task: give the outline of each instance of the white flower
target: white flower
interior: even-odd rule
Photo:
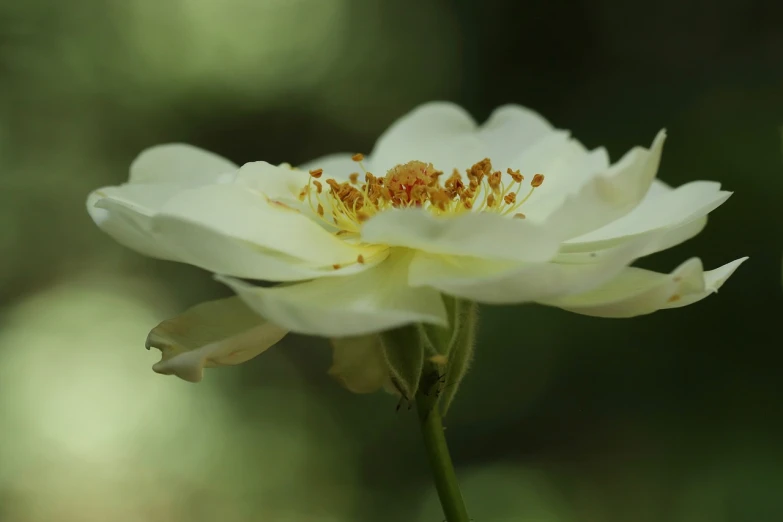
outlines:
[[[706,225],[706,215],[730,197],[716,182],[695,181],[674,189],[655,179],[665,135],[660,131],[649,148],[635,147],[612,165],[603,147],[591,151],[533,111],[517,106],[500,107],[479,127],[464,110],[450,103],[429,103],[404,116],[381,136],[370,155],[333,154],[294,169],[256,161],[239,167],[211,153],[182,144],[160,145],[143,152],[132,165],[128,184],[97,190],[88,197],[88,210],[97,224],[121,243],[146,255],[193,264],[212,272],[265,320],[286,330],[329,337],[356,336],[412,323],[448,324],[441,293],[488,304],[536,302],[599,317],[629,317],[693,303],[716,291],[745,259],[705,272],[699,259],[691,258],[668,275],[629,267],[634,260],[678,244],[696,235]],[[248,279],[284,283],[273,287],[254,286]]]

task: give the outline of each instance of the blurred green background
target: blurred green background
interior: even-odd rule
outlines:
[[[600,320],[534,306],[484,308],[477,360],[447,420],[449,441],[475,522],[770,522],[783,520],[783,440],[780,342],[783,168],[780,127],[783,122],[783,7],[772,2],[733,0],[710,2],[591,0],[550,2],[325,0],[27,0],[0,0],[0,521],[188,521],[439,522],[442,518],[422,452],[414,412],[395,412],[392,396],[353,396],[326,376],[331,352],[322,340],[292,336],[259,358],[239,367],[210,371],[200,386],[153,374],[149,367],[159,355],[142,350],[146,334],[157,322],[201,301],[227,294],[199,269],[141,258],[100,233],[85,213],[84,198],[95,187],[124,182],[129,164],[141,149],[161,142],[184,141],[209,149],[240,163],[259,159],[296,164],[336,150],[368,151],[381,130],[416,104],[436,98],[460,102],[482,121],[496,105],[513,102],[531,106],[590,146],[607,145],[614,159],[635,144],[648,144],[661,126],[670,131],[659,176],[674,186],[695,179],[717,180],[734,193],[698,238],[639,264],[664,271],[697,254],[710,269],[747,254],[751,257],[717,295],[690,307],[629,320]]]

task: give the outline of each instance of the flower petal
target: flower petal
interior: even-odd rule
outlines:
[[[478,132],[480,138],[486,146],[486,153],[496,167],[504,169],[511,166],[511,162],[519,156],[520,152],[529,148],[554,131],[553,126],[538,113],[527,108],[517,105],[504,105],[495,109],[487,120],[481,127]],[[463,169],[470,166],[464,165]]]
[[[383,175],[394,166],[416,160],[432,163],[436,168],[448,173],[456,168],[462,171],[487,156],[487,151],[477,132],[477,125],[471,116],[463,109],[456,104],[445,102],[432,102],[420,106],[393,123],[377,141],[370,157],[372,166],[376,175]]]
[[[349,391],[359,394],[374,392],[384,387],[388,388],[392,387],[389,371],[383,355],[380,337],[376,334],[362,336],[335,338],[331,340],[333,351],[333,364],[327,372]]]
[[[332,178],[339,182],[343,182],[348,181],[351,173],[358,172],[362,172],[359,164],[353,160],[353,154],[349,153],[335,153],[314,159],[298,167],[303,171],[308,172],[315,169],[322,169],[324,179]],[[366,169],[371,170],[371,163],[368,157],[363,163]],[[364,180],[364,175],[359,178]]]
[[[276,166],[263,161],[245,163],[237,173],[235,183],[262,193],[269,199],[297,207],[300,203],[299,194],[311,178],[307,171],[293,169],[287,166]]]
[[[162,351],[162,359],[152,367],[155,372],[168,375],[172,374],[191,382],[198,382],[203,378],[203,368],[240,364],[258,355],[275,344],[286,335],[287,331],[265,320],[250,309],[237,297],[200,303],[180,315],[162,322],[150,332],[146,344],[147,348],[155,347]]]
[[[221,276],[216,278],[232,288],[249,306],[268,319],[295,332],[330,337],[354,336],[382,331],[412,323],[430,323],[446,326],[448,322],[446,310],[439,292],[429,288],[410,288],[406,282],[411,253],[393,251],[387,260],[372,269],[344,277],[323,278],[313,281],[267,288],[258,287],[237,279]]]
[[[521,219],[517,219],[493,213],[470,212],[448,217],[436,216],[423,209],[408,208],[384,211],[372,217],[362,226],[361,237],[365,242],[418,249],[432,253],[474,256],[489,259],[538,262],[551,259],[559,249],[561,238],[549,232],[547,226]]]
[[[162,244],[158,242],[151,231],[151,220],[156,211],[174,194],[181,188],[177,185],[163,183],[159,184],[128,184],[115,187],[106,187],[92,192],[87,198],[87,211],[97,225],[119,243],[144,255],[167,260],[176,260],[177,256]]]
[[[661,309],[679,307],[694,303],[717,291],[733,273],[748,257],[734,261],[714,270],[704,272],[701,261],[697,258],[692,258],[681,265],[670,274],[663,274],[632,267],[625,269],[619,276],[602,286],[585,293],[549,300],[543,303],[581,314],[599,317],[616,318],[625,318],[652,313]]]
[[[525,207],[525,212],[532,220],[545,220],[552,231],[564,240],[574,238],[599,228],[627,214],[640,203],[648,191],[657,172],[665,136],[665,131],[659,131],[649,150],[641,147],[636,147],[628,152],[620,161],[613,165],[603,174],[589,178],[576,193],[542,199],[532,198]]]
[[[604,148],[588,150],[579,141],[571,138],[569,132],[557,130],[550,133],[511,160],[509,167],[520,170],[525,176],[530,177],[536,173],[542,173],[545,177],[545,181],[536,191],[534,196],[524,206],[525,212],[533,215],[540,214],[547,215],[546,209],[552,209],[561,204],[564,197],[575,192],[592,178],[601,173],[605,173],[610,167],[608,154]],[[505,172],[505,167],[501,164],[496,165],[493,159],[493,165]]]
[[[240,185],[213,185],[183,191],[170,199],[153,219],[153,226],[162,241],[184,261],[210,271],[237,277],[278,281],[297,280],[335,271],[334,265],[345,267],[356,265],[353,270],[362,270],[382,260],[387,250],[381,247],[351,245],[329,233],[308,217],[293,209],[270,203],[263,194]],[[363,257],[364,265],[357,263],[359,254]]]
[[[129,183],[175,183],[185,186],[195,186],[216,183],[221,175],[236,170],[237,166],[230,161],[216,154],[190,145],[178,143],[160,145],[149,148],[142,152],[131,164]]]
[[[440,256],[419,252],[411,264],[409,283],[413,286],[427,286],[435,288],[447,294],[483,303],[504,304],[530,302],[585,291],[613,278],[632,262],[653,242],[658,240],[657,236],[634,239],[617,247],[580,256],[570,255],[559,255],[553,263],[522,263],[493,261],[485,259],[454,256]]]
[[[706,222],[704,216],[719,206],[729,198],[732,193],[720,190],[720,184],[715,182],[701,181],[690,182],[673,190],[657,179],[642,202],[628,214],[596,230],[571,240],[565,246],[567,251],[576,251],[600,249],[636,235],[648,233],[656,230],[665,229],[674,232],[665,243],[666,247],[673,246],[672,238],[676,237],[679,243],[689,238],[691,233],[698,233]],[[699,221],[699,225],[680,230],[695,221]]]

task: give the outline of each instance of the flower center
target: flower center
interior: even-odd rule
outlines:
[[[364,170],[362,154],[358,154],[353,157],[364,173],[364,182],[359,184],[359,172],[352,173],[347,182],[339,182],[333,179],[319,181],[323,173],[322,169],[311,170],[308,183],[299,194],[300,200],[308,202],[313,211],[326,222],[340,229],[338,233],[358,233],[362,223],[377,213],[386,209],[416,207],[425,209],[437,215],[454,215],[469,211],[490,212],[521,218],[526,216],[517,211],[543,182],[543,174],[534,174],[526,194],[520,196],[523,186],[524,176],[518,171],[507,169],[505,177],[500,171],[493,171],[491,161],[486,158],[467,169],[465,178],[455,169],[451,175],[443,181],[444,173],[435,169],[431,163],[413,161],[393,167],[382,178]]]

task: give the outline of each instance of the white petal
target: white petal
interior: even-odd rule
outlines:
[[[379,335],[374,334],[361,336],[334,338],[331,342],[333,349],[333,362],[328,373],[337,380],[348,390],[358,394],[374,392],[384,387],[392,387],[388,366],[383,354]]]
[[[589,151],[578,141],[572,138],[564,131],[555,131],[547,135],[513,159],[508,167],[520,170],[529,180],[536,172],[545,175],[545,181],[536,191],[533,197],[524,205],[524,212],[531,215],[546,215],[562,203],[564,197],[575,192],[597,174],[604,173],[611,167],[606,149],[600,148]],[[505,172],[504,165],[497,165],[501,170]]]
[[[295,332],[330,337],[356,336],[385,330],[408,324],[425,322],[444,326],[448,324],[446,310],[439,292],[429,288],[410,288],[407,283],[410,254],[403,252],[394,252],[387,260],[374,268],[351,276],[324,278],[313,281],[268,288],[257,287],[233,278],[217,276],[219,280],[231,287],[249,306],[268,319]]]
[[[700,231],[705,221],[704,216],[719,206],[729,198],[732,193],[720,190],[720,183],[697,180],[674,189],[667,188],[663,183],[656,180],[644,200],[629,213],[601,228],[569,241],[566,246],[566,250],[588,250],[599,249],[630,237],[662,229],[666,229],[674,232],[666,243],[666,247],[673,246],[672,240],[675,236],[680,242],[689,238],[688,234]],[[698,225],[680,230],[698,220]]]
[[[94,222],[119,243],[144,255],[161,259],[176,260],[177,256],[157,240],[151,230],[151,220],[156,211],[174,194],[181,188],[177,185],[161,183],[162,184],[128,184],[115,187],[106,187],[95,191],[88,196],[87,209]]]
[[[216,183],[221,174],[236,170],[237,166],[232,162],[213,153],[187,144],[175,143],[155,146],[145,150],[135,159],[130,168],[130,183],[175,183],[187,186],[195,186]]]
[[[652,313],[661,309],[680,307],[697,302],[717,291],[747,257],[734,261],[714,270],[704,272],[699,258],[692,258],[681,265],[670,274],[663,274],[632,267],[626,269],[616,278],[604,285],[588,292],[547,301],[543,303],[581,314],[599,317],[616,318],[625,318]]]
[[[306,172],[316,169],[323,169],[323,178],[327,179],[332,178],[339,182],[349,181],[348,180],[351,173],[361,173],[360,179],[364,179],[359,163],[355,162],[352,158],[354,154],[348,153],[336,153],[317,158],[297,167]],[[368,171],[372,171],[370,159],[366,158],[362,163]]]
[[[370,156],[371,163],[376,175],[383,175],[394,166],[416,160],[431,163],[438,169],[450,173],[455,167],[461,172],[487,156],[487,151],[477,132],[477,125],[470,115],[462,108],[452,103],[442,102],[433,102],[422,105],[398,120],[378,139]]]
[[[154,347],[162,351],[162,360],[153,366],[153,370],[160,374],[174,375],[191,382],[199,382],[203,377],[203,368],[239,364],[258,355],[275,344],[285,336],[287,331],[263,319],[250,309],[237,297],[202,303],[189,309],[180,315],[162,322],[150,332],[146,345],[148,349]]]
[[[559,255],[556,262],[542,263],[517,263],[492,261],[484,259],[417,253],[410,270],[410,285],[415,286],[429,286],[451,295],[483,303],[502,304],[531,302],[563,295],[584,291],[599,285],[614,277],[639,256],[656,237],[644,237],[626,243],[614,248],[581,256]]]
[[[511,161],[517,158],[521,152],[530,147],[554,131],[552,125],[538,113],[527,108],[517,105],[504,105],[495,109],[488,119],[481,127],[479,131],[479,136],[486,145],[487,155],[496,167],[504,169],[511,166]],[[470,166],[466,165],[463,169]]]
[[[545,219],[552,231],[564,240],[574,238],[599,228],[627,214],[640,203],[649,189],[656,174],[665,137],[665,132],[660,130],[649,150],[641,147],[636,147],[630,151],[617,163],[613,165],[603,174],[591,178],[574,194],[567,194],[558,199],[563,203],[554,206],[551,198],[540,206],[534,196],[524,210],[529,219],[538,220]]]
[[[184,191],[171,198],[153,220],[153,226],[163,242],[184,261],[210,271],[237,277],[278,281],[296,280],[335,272],[334,264],[342,268],[354,264],[354,270],[362,270],[382,260],[386,254],[385,249],[378,247],[351,245],[329,233],[313,221],[295,210],[268,202],[264,195],[240,185],[213,185]],[[363,255],[364,265],[357,263],[358,255]]]
[[[361,236],[363,240],[372,243],[411,248],[439,254],[465,255],[498,260],[535,261],[545,261],[552,258],[558,250],[561,238],[551,234],[546,226],[521,219],[517,219],[493,213],[469,212],[449,217],[437,216],[423,209],[408,208],[384,211],[374,216],[362,225]]]
[[[263,161],[248,163],[242,166],[237,173],[235,183],[262,193],[269,199],[295,206],[299,205],[299,195],[310,179],[309,173],[304,170],[298,170],[283,166],[276,166]]]

